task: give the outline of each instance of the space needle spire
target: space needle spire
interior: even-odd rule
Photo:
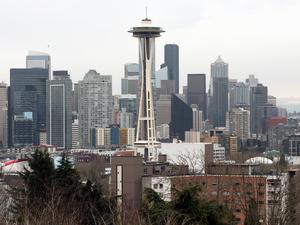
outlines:
[[[147,7],[146,9],[146,18],[141,21],[141,25],[132,28],[129,32],[133,34],[133,37],[137,37],[139,41],[139,51],[140,73],[140,90],[139,107],[137,125],[136,142],[135,140],[134,146],[139,149],[144,149],[144,157],[145,161],[156,161],[158,158],[158,154],[157,149],[160,148],[160,143],[156,139],[155,119],[153,99],[152,84],[151,80],[154,73],[155,65],[155,38],[160,37],[160,33],[165,32],[159,27],[152,25],[152,21],[147,17]]]

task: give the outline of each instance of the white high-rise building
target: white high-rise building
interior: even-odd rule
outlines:
[[[78,125],[78,119],[75,119],[73,123],[72,124],[72,146],[73,150],[74,148],[78,148],[79,146],[79,140]]]
[[[0,85],[0,148],[3,147],[7,147],[7,85],[3,82],[1,82]]]
[[[231,111],[227,112],[226,119],[226,127],[229,132],[231,135],[235,135],[242,139],[246,139],[250,137],[250,111],[246,110],[242,108],[233,108]]]
[[[156,127],[157,131],[157,138],[161,140],[165,139],[169,139],[170,137],[169,131],[170,129],[168,124],[162,124]]]
[[[109,126],[112,122],[113,103],[112,90],[112,75],[101,75],[94,70],[90,70],[85,76],[83,80],[78,82],[79,94],[79,112],[78,116],[79,122],[79,142],[81,147],[88,147],[92,145],[90,142],[91,138],[91,132],[92,128],[104,128]]]
[[[120,114],[120,128],[133,128],[134,126],[134,117],[133,113],[129,112],[126,111],[126,108],[122,108]]]
[[[196,108],[192,108],[193,118],[193,126],[192,130],[195,131],[201,132],[203,129],[203,112],[199,110]]]

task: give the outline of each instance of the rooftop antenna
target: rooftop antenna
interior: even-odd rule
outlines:
[[[145,8],[146,15],[146,19],[148,19],[147,14],[147,5]]]

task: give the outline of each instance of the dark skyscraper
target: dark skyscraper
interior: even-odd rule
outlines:
[[[10,69],[10,74],[9,107],[8,125],[9,127],[9,146],[19,146],[31,144],[39,145],[39,131],[45,130],[46,124],[46,81],[49,75],[48,73],[48,69],[42,69],[35,68],[31,69]],[[28,137],[24,143],[22,143],[22,137],[15,137],[15,135],[24,135],[26,131],[33,129],[33,142],[28,144]],[[23,127],[25,132],[22,132]]]
[[[67,71],[53,71],[53,80],[47,81],[47,143],[56,146],[60,149],[71,149],[72,145],[72,81]]]
[[[209,95],[209,109],[210,113],[209,113],[212,124],[216,127],[224,127],[226,123],[226,114],[228,110],[228,64],[223,61],[219,56],[218,58],[215,62],[211,64],[211,75]]]
[[[190,107],[192,104],[196,104],[198,106],[198,110],[202,110],[203,114],[205,120],[207,116],[207,103],[206,84],[206,75],[204,74],[188,74],[188,78],[187,95],[187,102]]]
[[[193,115],[192,108],[185,103],[184,101],[174,94],[172,94],[171,99],[171,115],[170,132],[171,138],[178,138],[182,140],[184,140],[185,136],[185,131],[191,131],[189,130],[193,128]]]
[[[263,121],[264,113],[262,112],[264,107],[267,103],[268,99],[268,89],[267,87],[262,85],[263,84],[259,84],[255,87],[251,87],[250,94],[250,127],[251,133],[255,133],[258,134],[262,133],[263,125]]]
[[[174,80],[175,82],[175,92],[178,93],[179,93],[179,49],[178,45],[174,44],[166,44],[164,48],[164,65],[162,66],[167,66],[168,70],[168,80]]]

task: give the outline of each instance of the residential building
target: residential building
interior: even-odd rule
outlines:
[[[112,79],[111,75],[101,75],[94,70],[90,70],[85,76],[83,80],[78,82],[79,92],[79,113],[78,117],[79,121],[79,142],[81,147],[86,147],[91,146],[90,139],[91,141],[91,136],[90,132],[92,128],[103,128],[107,127],[111,124],[112,118],[113,106],[112,89]]]
[[[72,149],[80,147],[79,146],[79,134],[78,119],[77,119],[73,121],[72,126]]]
[[[0,85],[0,148],[7,147],[7,112],[8,96],[8,92],[7,85],[3,82],[1,82]]]
[[[232,108],[231,111],[227,112],[226,119],[226,127],[230,134],[236,135],[237,136],[241,139],[246,139],[250,138],[250,111],[246,110],[242,108]]]

